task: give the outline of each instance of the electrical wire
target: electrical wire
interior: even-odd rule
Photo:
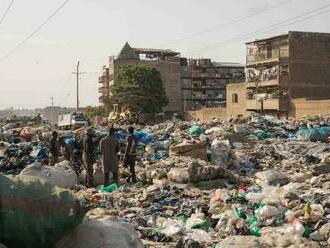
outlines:
[[[2,24],[10,9],[14,1],[15,0],[11,0],[11,1],[6,10],[0,21],[0,26]]]
[[[282,2],[276,5],[269,8],[263,9],[254,13],[237,19],[220,25],[203,31],[180,38],[170,42],[164,43],[159,45],[159,47],[161,47],[173,44],[179,42],[196,37],[210,32],[224,28],[224,27],[238,23],[242,21],[260,14],[271,10],[277,8],[295,1],[296,0],[287,0],[289,1]]]
[[[271,25],[264,28],[260,29],[241,35],[239,35],[235,37],[225,41],[219,42],[210,46],[207,46],[197,50],[190,51],[190,53],[192,53],[211,49],[215,47],[224,46],[226,46],[243,40],[251,36],[251,35],[255,35],[269,32],[280,27],[286,26],[289,25],[309,19],[322,14],[328,13],[330,10],[323,11],[320,10],[330,7],[330,4],[328,4],[323,6],[304,13],[299,15]],[[317,13],[318,11],[322,11],[321,12]]]
[[[10,51],[3,57],[0,60],[0,62],[4,62],[7,59],[14,53],[22,46],[32,37],[43,27],[56,15],[59,11],[65,7],[70,0],[66,0],[42,23],[31,33],[23,40],[19,43]]]

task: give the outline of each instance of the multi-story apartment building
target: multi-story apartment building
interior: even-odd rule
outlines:
[[[111,96],[111,85],[115,84],[116,73],[122,65],[146,65],[155,68],[160,72],[169,102],[168,106],[164,108],[164,112],[171,113],[180,112],[182,111],[181,92],[181,60],[178,52],[167,49],[165,49],[132,48],[127,42],[116,57],[110,57],[108,67],[104,69],[103,74],[99,81],[101,86],[100,85],[99,91],[101,95],[99,99],[101,104],[104,106],[108,106],[109,100]]]
[[[289,32],[286,34],[247,43],[246,70],[246,82],[238,87],[228,87],[227,96],[232,99],[226,112],[235,114],[235,109],[244,102],[245,107],[244,111],[253,111],[276,116],[280,118],[296,117],[297,112],[302,113],[305,105],[297,104],[297,99],[305,99],[306,101],[330,99],[330,34],[326,33],[294,32]],[[239,95],[242,96],[242,90],[246,90],[246,99],[238,98]],[[244,110],[240,109],[240,113]]]
[[[241,82],[245,80],[244,65],[237,63],[211,62],[211,59],[190,59],[185,66],[182,67],[182,89],[184,110],[193,110],[205,107],[214,107],[225,106],[226,102],[226,86],[228,83]]]
[[[105,108],[106,113],[109,113],[109,107],[110,101],[109,103],[110,91],[110,87],[109,83],[110,81],[109,68],[106,66],[104,66],[102,70],[102,74],[99,78],[99,92],[100,96],[99,97],[99,101]]]
[[[236,63],[212,62],[211,59],[191,59],[181,58],[180,53],[167,49],[132,48],[127,42],[116,57],[110,57],[109,61],[109,65],[104,67],[102,75],[99,80],[100,85],[99,90],[100,95],[99,100],[101,104],[105,107],[107,112],[110,112],[109,103],[111,95],[111,85],[115,85],[115,76],[120,66],[128,64],[133,65],[145,65],[150,66],[159,70],[162,78],[169,102],[168,106],[164,108],[164,112],[172,113],[186,111],[203,107],[207,107],[224,106],[226,99],[226,85],[230,82],[235,82],[244,81],[244,65]]]

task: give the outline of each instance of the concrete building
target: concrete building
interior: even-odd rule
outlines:
[[[294,32],[291,31],[286,34],[247,43],[246,70],[246,83],[235,87],[228,84],[227,91],[227,98],[233,99],[228,101],[227,110],[228,115],[239,115],[251,112],[260,112],[282,118],[286,118],[291,117],[296,118],[303,115],[306,108],[314,101],[319,101],[330,99],[330,34],[326,33]],[[324,108],[330,108],[327,104],[321,104]],[[324,113],[327,111],[321,108],[319,113]],[[315,114],[318,114],[319,109],[315,109]],[[309,114],[311,110],[306,110]],[[326,110],[330,113],[330,109]]]
[[[121,65],[146,65],[155,68],[160,72],[169,102],[168,106],[164,108],[164,111],[169,113],[182,112],[181,91],[181,60],[178,52],[167,49],[132,48],[127,42],[116,57],[111,57],[109,60],[109,64],[108,68],[105,68],[102,75],[99,80],[100,86],[99,91],[101,95],[99,99],[101,104],[106,107],[110,99],[111,93],[110,87],[115,84],[115,77]]]
[[[187,64],[188,65],[182,67],[182,89],[184,110],[195,110],[204,107],[217,107],[221,106],[225,107],[226,103],[226,85],[230,82],[241,82],[245,80],[244,65],[237,63],[213,62],[209,59],[190,59]]]
[[[109,104],[110,90],[109,86],[110,81],[109,68],[106,66],[104,66],[102,70],[102,74],[99,78],[99,92],[100,96],[99,97],[99,101],[105,108],[106,113],[109,113]]]

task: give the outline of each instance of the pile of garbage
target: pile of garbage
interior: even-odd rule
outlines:
[[[97,247],[101,244],[107,244],[111,247],[177,247],[181,248],[204,247],[226,248],[231,247],[330,247],[330,121],[325,117],[282,121],[266,116],[252,116],[245,118],[232,118],[225,121],[215,120],[209,123],[176,122],[147,126],[137,126],[135,134],[139,142],[136,172],[138,176],[138,182],[134,184],[125,182],[124,177],[128,173],[126,168],[120,167],[120,185],[112,184],[104,188],[102,169],[99,160],[94,166],[95,188],[84,187],[84,172],[78,177],[68,161],[63,161],[52,167],[48,165],[47,139],[51,131],[45,128],[40,131],[29,131],[30,141],[19,135],[20,141],[13,139],[11,134],[5,133],[6,141],[0,143],[0,171],[8,177],[14,176],[15,180],[23,180],[24,176],[38,178],[51,187],[65,188],[70,191],[70,196],[79,201],[81,209],[90,210],[83,220],[76,214],[78,222],[73,225],[68,235],[57,238],[56,247]],[[78,151],[85,128],[80,130],[60,132],[68,142],[76,143]],[[127,133],[123,126],[115,132],[124,150]],[[107,129],[100,127],[95,127],[96,143],[107,134]],[[0,234],[0,242],[7,244]],[[24,156],[18,155],[27,149]],[[94,238],[88,238],[87,232]],[[26,155],[29,159],[21,160]]]

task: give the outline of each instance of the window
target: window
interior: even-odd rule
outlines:
[[[238,103],[238,94],[234,93],[233,95],[232,93],[232,103]]]

